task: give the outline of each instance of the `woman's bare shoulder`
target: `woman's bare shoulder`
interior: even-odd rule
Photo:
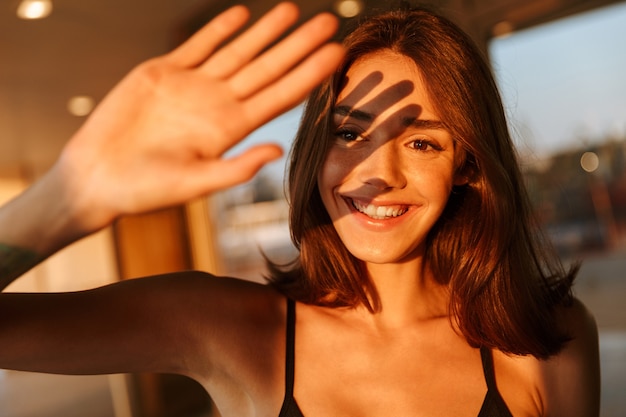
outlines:
[[[187,369],[185,373],[198,381],[221,399],[230,398],[235,402],[243,400],[238,391],[262,393],[273,398],[275,390],[282,388],[286,316],[286,298],[271,286],[229,277],[220,277],[201,272],[190,271],[147,278],[145,288],[149,291],[156,291],[162,308],[169,309],[172,327],[181,326],[190,329],[184,333],[188,339],[184,345]],[[218,394],[225,386],[232,387],[224,397]]]
[[[599,415],[600,382],[598,332],[594,317],[580,300],[574,299],[572,306],[562,307],[559,312],[560,322],[570,339],[557,354],[545,360],[538,359],[532,356],[513,356],[497,352],[494,356],[498,387],[505,401],[513,403],[511,408],[519,407],[522,411],[515,415],[535,415],[579,417],[590,417]],[[519,400],[521,387],[526,394],[525,400]],[[534,409],[531,414],[530,409]]]
[[[239,410],[241,406],[267,408],[273,412],[279,409],[284,387],[285,338],[286,328],[286,298],[271,286],[234,278],[203,276],[200,280],[206,280],[209,288],[205,293],[211,293],[211,319],[206,328],[212,335],[206,339],[210,340],[211,352],[206,356],[211,357],[212,369],[207,380],[200,375],[196,375],[196,379],[204,384],[224,409]],[[225,395],[220,395],[225,387],[228,387]],[[238,410],[234,415],[243,415]]]
[[[561,416],[597,416],[599,412],[600,390],[600,376],[598,334],[597,326],[593,315],[580,300],[575,299],[572,306],[562,308],[561,314],[563,326],[571,339],[558,354],[545,361],[541,361],[541,367],[546,398],[545,405],[548,415]]]

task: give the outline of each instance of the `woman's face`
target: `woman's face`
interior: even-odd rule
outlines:
[[[396,263],[409,261],[423,255],[426,235],[443,211],[454,182],[454,143],[451,135],[444,127],[425,90],[420,71],[410,58],[387,50],[363,56],[350,67],[333,111],[333,141],[318,178],[319,190],[324,204],[343,243],[356,258],[373,263]]]

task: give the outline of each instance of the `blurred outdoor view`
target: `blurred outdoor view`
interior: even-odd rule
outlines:
[[[541,221],[565,262],[582,259],[583,263],[575,289],[576,293],[595,314],[600,330],[603,380],[602,417],[622,417],[626,411],[626,311],[624,300],[626,296],[626,76],[626,54],[622,51],[626,37],[626,3],[600,9],[494,39],[489,43],[489,54],[503,97],[531,196]],[[220,216],[217,226],[225,273],[261,281],[264,268],[260,248],[273,259],[288,261],[294,254],[288,231],[288,210],[283,191],[284,160],[266,169],[250,184],[219,195],[211,200]],[[298,108],[254,133],[250,142],[277,141],[287,149],[295,133],[300,115]]]
[[[582,260],[583,264],[575,288],[575,293],[594,313],[599,326],[602,380],[602,417],[624,416],[626,411],[626,293],[626,78],[626,55],[622,52],[626,36],[626,2],[493,40],[490,45],[490,55],[521,156],[528,186],[541,221],[565,261]]]

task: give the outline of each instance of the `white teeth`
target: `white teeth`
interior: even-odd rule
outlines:
[[[397,217],[405,213],[408,210],[399,206],[376,206],[372,204],[364,205],[356,201],[352,200],[352,204],[354,208],[372,218],[377,220],[382,219]]]

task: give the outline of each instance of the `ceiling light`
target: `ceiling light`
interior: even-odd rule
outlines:
[[[360,0],[339,0],[334,3],[334,8],[338,15],[344,18],[351,18],[356,16],[362,12],[363,8],[363,2]]]
[[[95,106],[95,101],[92,97],[88,96],[73,96],[68,102],[67,106],[68,110],[72,115],[77,116],[86,116],[92,111]]]
[[[36,19],[41,19],[47,17],[52,11],[52,4],[51,0],[22,0],[18,7],[17,12],[18,17],[29,20]]]

